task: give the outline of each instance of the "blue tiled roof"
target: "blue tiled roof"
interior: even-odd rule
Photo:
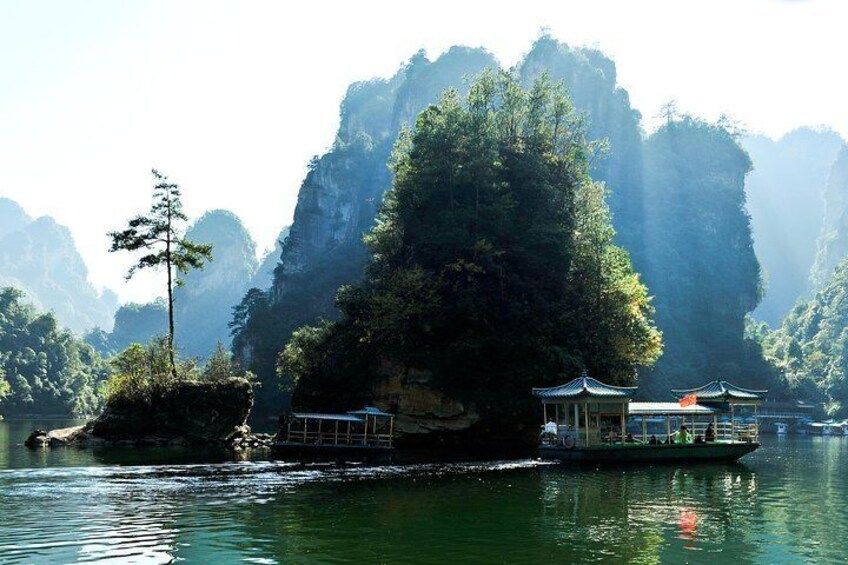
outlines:
[[[767,394],[768,390],[752,390],[742,388],[722,380],[717,380],[697,388],[689,389],[673,389],[672,392],[676,397],[681,398],[688,395],[694,394],[698,400],[726,400],[730,399],[745,400],[759,400]]]
[[[622,399],[632,397],[635,393],[638,387],[618,387],[605,384],[584,374],[580,377],[560,386],[545,388],[533,388],[533,396],[542,399],[571,399],[589,397],[594,397],[612,399]]]
[[[390,417],[394,415],[384,412],[378,408],[374,407],[367,406],[362,409],[356,411],[352,411],[348,412],[348,414],[360,416],[375,416]]]
[[[293,413],[292,417],[300,419],[304,419],[327,420],[331,421],[364,422],[364,420],[358,416],[341,414],[313,413]]]

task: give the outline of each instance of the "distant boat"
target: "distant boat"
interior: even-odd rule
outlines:
[[[541,458],[564,461],[603,463],[648,463],[670,461],[736,460],[758,448],[758,425],[755,418],[749,424],[736,416],[736,410],[747,406],[756,408],[766,391],[750,391],[723,381],[716,381],[697,389],[673,392],[680,398],[680,402],[632,402],[637,387],[619,387],[608,385],[584,375],[561,386],[533,389],[533,395],[542,402],[544,422],[540,436],[539,453]],[[635,421],[641,429],[634,433],[628,430],[627,421]],[[657,422],[665,422],[665,432],[649,429],[649,424],[656,426]]]
[[[776,433],[779,435],[786,435],[788,432],[788,426],[786,423],[782,422],[775,422],[774,425],[776,429]]]

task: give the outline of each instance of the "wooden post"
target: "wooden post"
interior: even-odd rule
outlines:
[[[580,428],[579,413],[579,405],[576,403],[573,404],[574,420],[575,424],[574,425],[574,432],[575,444],[579,441]]]
[[[623,445],[625,443],[626,421],[625,413],[626,403],[622,403],[621,408],[621,428],[620,433],[621,437],[620,440]]]
[[[735,411],[734,406],[731,402],[730,407],[731,405],[731,440],[735,440]]]
[[[351,441],[351,422],[352,421],[348,420],[347,425],[347,434],[346,443],[349,445]]]
[[[334,442],[335,445],[338,445],[338,420],[336,420],[335,423]]]
[[[547,403],[545,402],[543,402],[543,425],[546,424],[547,424]]]
[[[363,445],[367,445],[368,424],[368,416],[366,413],[365,418],[364,434],[363,439]]]
[[[390,419],[389,440],[389,447],[391,447],[393,442],[393,423],[394,417],[393,415]]]
[[[647,429],[646,416],[642,415],[641,419],[642,429],[642,439],[643,443],[647,443]]]
[[[304,423],[303,440],[303,444],[307,443],[307,432],[308,422],[308,418],[304,418]]]
[[[589,416],[588,403],[584,403],[584,417],[585,427],[586,447],[590,446],[589,445]]]
[[[666,444],[670,439],[671,434],[670,421],[670,416],[666,414],[666,425],[667,433]]]
[[[555,424],[559,425],[559,404],[555,404],[555,421],[554,419]]]
[[[322,443],[322,421],[323,420],[319,419],[317,441],[318,444]]]
[[[292,418],[289,418],[289,420],[287,426],[287,432],[286,441],[289,442],[291,441],[291,432]]]

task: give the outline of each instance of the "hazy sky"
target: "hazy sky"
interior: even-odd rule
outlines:
[[[106,232],[149,205],[149,168],[156,166],[181,184],[188,211],[194,217],[211,208],[229,208],[241,217],[262,249],[271,246],[281,226],[290,222],[308,159],[331,145],[337,125],[339,103],[350,81],[393,74],[403,61],[423,46],[432,59],[453,44],[484,46],[508,66],[516,62],[544,27],[567,44],[596,46],[616,60],[620,81],[648,123],[665,101],[676,98],[680,109],[711,119],[726,111],[750,128],[776,137],[802,124],[828,124],[848,137],[848,83],[845,62],[848,3],[832,0],[635,1],[534,1],[304,2],[131,1],[1,0],[0,5],[0,194],[20,202],[32,216],[48,214],[70,227],[96,285],[112,287],[124,299],[145,299],[159,292],[148,278],[126,285],[121,278],[131,259],[108,254]]]

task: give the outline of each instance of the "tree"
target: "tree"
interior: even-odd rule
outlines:
[[[184,235],[184,224],[188,219],[183,209],[180,197],[181,193],[177,184],[168,182],[167,177],[153,168],[152,173],[155,184],[153,190],[153,202],[148,215],[140,215],[130,220],[126,229],[109,233],[112,243],[109,251],[114,252],[123,250],[133,252],[142,251],[146,252],[128,272],[127,281],[139,270],[151,268],[156,269],[164,267],[166,271],[169,327],[168,342],[170,350],[171,373],[176,374],[176,364],[174,354],[174,287],[184,285],[184,280],[179,276],[187,274],[191,269],[202,269],[205,261],[212,261],[212,244],[191,242]]]

